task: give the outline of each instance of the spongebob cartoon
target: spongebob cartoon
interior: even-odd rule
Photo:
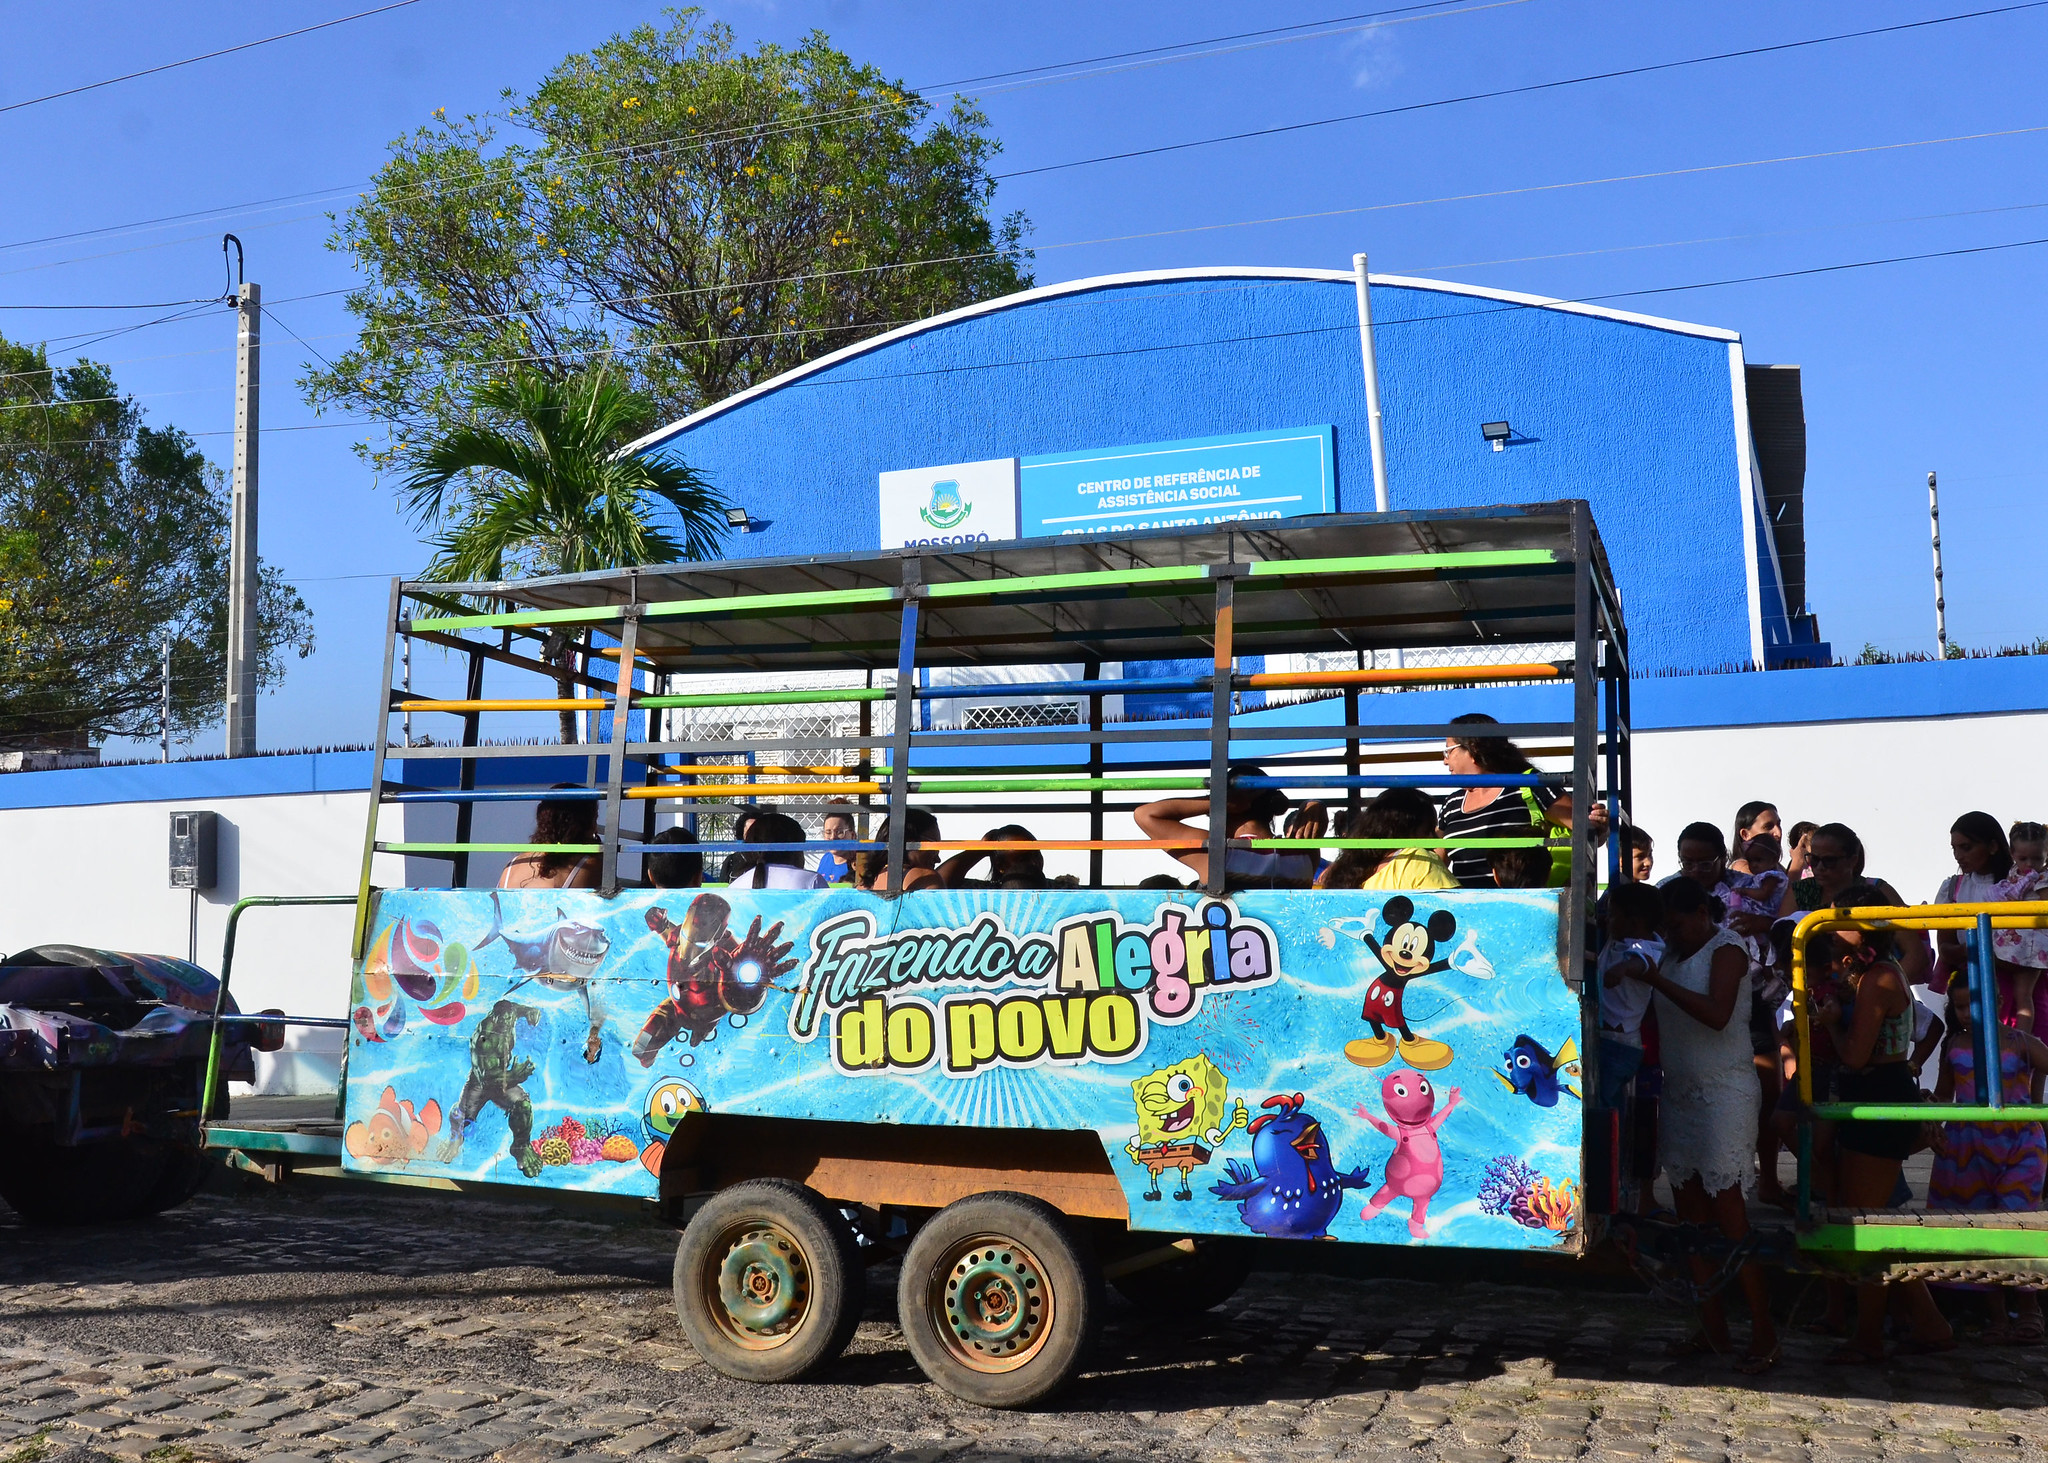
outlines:
[[[1179,1174],[1179,1189],[1172,1197],[1182,1201],[1191,1200],[1190,1171],[1207,1163],[1229,1134],[1248,1125],[1249,1111],[1240,1099],[1226,1121],[1227,1078],[1208,1056],[1199,1053],[1180,1062],[1142,1076],[1132,1083],[1139,1132],[1125,1145],[1125,1151],[1151,1174],[1151,1188],[1142,1196],[1149,1201],[1161,1200],[1160,1175],[1170,1168]]]

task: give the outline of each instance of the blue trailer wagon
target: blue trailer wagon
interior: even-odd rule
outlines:
[[[1620,1181],[1615,1115],[1593,1109],[1587,915],[1601,857],[1612,872],[1629,809],[1627,639],[1610,571],[1584,503],[1458,512],[1386,513],[841,556],[672,565],[501,584],[394,583],[380,686],[377,773],[358,896],[341,1130],[214,1123],[209,1140],[253,1163],[316,1163],[365,1180],[566,1190],[647,1201],[684,1224],[674,1274],[680,1323],[707,1360],[727,1376],[765,1382],[802,1377],[842,1350],[862,1309],[867,1260],[899,1252],[902,1331],[925,1373],[961,1398],[1009,1407],[1047,1397],[1083,1365],[1109,1282],[1146,1306],[1202,1308],[1228,1296],[1268,1240],[1578,1253]],[[1347,811],[1391,787],[1501,789],[1584,831],[1604,804],[1612,831],[1599,844],[1544,829],[1447,846],[1549,848],[1553,887],[1314,891],[1266,857],[1415,841],[1247,835],[1231,803],[1272,789]],[[816,817],[823,798],[844,799],[865,837],[793,848],[861,858],[875,887],[720,888],[715,869],[742,845],[713,833],[749,805]],[[1552,683],[1556,716],[1493,728],[1557,770],[1455,777],[1440,768],[1449,717],[1396,690]],[[485,719],[539,711],[578,716],[580,785],[505,787],[478,772],[542,749],[487,739]],[[995,848],[1070,857],[1073,886],[903,888],[929,856]],[[602,831],[585,846],[480,840],[478,809],[545,798],[596,803]],[[595,889],[471,888],[477,859],[531,852],[590,857]],[[639,877],[662,815],[696,824],[709,883],[649,888]],[[1204,801],[1208,832],[1184,839],[1104,836],[1137,803],[1174,794]],[[404,639],[459,656],[466,695],[424,699],[392,685]],[[919,807],[969,828],[991,813],[1087,831],[1026,842],[917,835]],[[1135,888],[1110,880],[1134,849],[1205,856],[1199,887]],[[380,852],[446,871],[433,887],[373,888]],[[840,720],[777,737],[746,722],[790,705],[830,709]],[[451,728],[431,745],[392,749],[388,718],[405,714]],[[932,716],[949,701],[1038,708],[1067,697],[1059,715]],[[421,807],[441,809],[452,837],[398,834]],[[487,672],[529,679],[523,695],[485,695]]]

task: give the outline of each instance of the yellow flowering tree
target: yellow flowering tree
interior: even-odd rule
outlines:
[[[990,165],[999,148],[977,108],[957,97],[944,113],[814,33],[794,48],[738,49],[731,29],[685,9],[566,59],[528,96],[506,93],[512,136],[483,120],[442,115],[398,142],[367,195],[339,220],[329,246],[350,256],[366,280],[347,300],[361,324],[356,346],[302,380],[313,404],[372,415],[390,424],[389,437],[360,449],[379,466],[395,465],[414,442],[463,419],[476,386],[518,363],[561,378],[606,361],[668,421],[869,334],[1031,285],[1023,215],[994,216]]]

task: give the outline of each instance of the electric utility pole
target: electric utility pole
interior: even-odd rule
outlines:
[[[1949,645],[1945,624],[1945,607],[1937,483],[1937,474],[1931,470],[1927,475],[1929,496],[1938,655],[1944,661],[1948,658]]]
[[[260,356],[260,286],[238,279],[239,286],[234,298],[237,312],[237,386],[234,437],[232,517],[227,646],[226,749],[228,757],[252,756],[256,749],[256,704],[259,645],[257,618],[258,591],[258,467]],[[241,244],[235,239],[238,261]]]

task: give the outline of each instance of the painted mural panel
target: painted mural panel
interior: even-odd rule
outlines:
[[[1578,1001],[1559,975],[1559,897],[1551,891],[1248,893],[1223,902],[1191,893],[956,890],[890,900],[837,888],[816,892],[632,891],[608,901],[588,891],[391,890],[382,896],[354,985],[345,1142],[347,1166],[652,1197],[666,1140],[691,1111],[897,1124],[1090,1130],[1100,1135],[1139,1229],[1500,1248],[1549,1247],[1578,1223],[1582,1092]]]

